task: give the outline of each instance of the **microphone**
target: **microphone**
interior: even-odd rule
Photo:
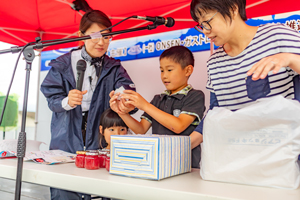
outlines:
[[[80,91],[82,91],[82,87],[83,83],[84,75],[86,68],[86,61],[82,59],[81,59],[79,60],[78,61],[76,66],[77,74],[76,89]]]
[[[167,17],[167,19],[166,19],[162,17],[157,16],[155,17],[151,17],[147,16],[145,17],[139,16],[135,16],[135,18],[149,21],[154,22],[154,24],[161,25],[165,25],[166,27],[170,27],[174,26],[175,22],[175,20],[171,17]]]

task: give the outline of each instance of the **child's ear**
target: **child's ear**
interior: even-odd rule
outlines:
[[[82,32],[80,31],[77,32],[78,36],[79,37],[83,36]]]
[[[99,129],[100,134],[103,134],[103,126],[101,125],[100,124]]]
[[[189,66],[186,66],[185,70],[186,76],[188,76],[189,77],[193,72],[194,67],[191,65],[187,65]]]

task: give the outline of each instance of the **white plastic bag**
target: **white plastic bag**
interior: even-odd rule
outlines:
[[[17,148],[18,140],[16,139],[6,139],[8,140],[4,140],[0,141],[0,152],[2,151],[6,151],[17,152]],[[40,149],[40,145],[42,144],[46,144],[43,142],[32,140],[26,140],[26,152],[35,151],[39,151]]]
[[[208,112],[204,122],[203,139],[200,167],[200,174],[203,179],[217,181],[270,187],[292,189],[298,188],[300,179],[299,167],[297,161],[300,150],[300,103],[295,100],[289,100],[280,96],[260,100],[252,105],[234,112],[224,108],[216,107],[212,110]]]

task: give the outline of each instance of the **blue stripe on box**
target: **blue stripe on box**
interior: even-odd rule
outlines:
[[[157,180],[159,180],[162,175],[161,164],[161,156],[159,153],[158,160],[158,175]],[[161,144],[162,143],[160,139],[159,141],[158,148],[158,152],[161,152],[162,149]]]

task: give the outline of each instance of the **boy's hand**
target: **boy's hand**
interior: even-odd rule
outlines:
[[[109,104],[110,102],[110,108],[117,113],[118,113],[122,112],[119,110],[119,105],[118,107],[119,101],[118,99],[117,101],[117,99],[120,94],[121,93],[118,93],[114,94],[114,90],[112,90],[109,95],[111,99],[110,98]]]
[[[130,105],[126,105],[125,106],[124,101],[120,100],[118,100],[118,98],[120,94],[119,92],[115,94],[114,95],[114,91],[111,91],[109,95],[111,98],[109,102],[110,102],[110,106],[112,110],[119,114],[126,114],[128,113],[135,108],[134,106]]]
[[[135,106],[131,104],[126,104],[127,100],[123,99],[120,100],[118,105],[121,112],[124,113],[128,113],[136,108],[135,107]]]
[[[109,95],[109,96],[111,99],[114,95],[114,90],[112,90]]]
[[[74,106],[81,105],[82,103],[82,101],[83,95],[87,93],[87,90],[83,91],[80,91],[76,89],[72,89],[74,90],[70,90],[68,96],[68,104],[72,107],[76,107]]]
[[[121,100],[122,99],[125,106],[129,107],[129,105],[130,105],[144,111],[145,107],[149,104],[140,94],[134,91],[130,90],[125,90],[121,96]]]

